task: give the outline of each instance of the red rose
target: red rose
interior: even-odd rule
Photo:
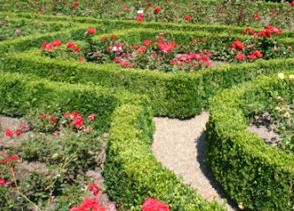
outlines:
[[[95,196],[98,195],[99,191],[98,187],[94,184],[87,184],[88,189],[92,192]]]
[[[13,131],[12,131],[9,129],[5,129],[5,135],[8,137],[13,137]]]
[[[87,30],[87,34],[92,35],[96,34],[96,29],[94,28],[90,28]]]
[[[255,20],[259,20],[260,18],[259,14],[257,13],[256,12],[253,16],[254,21]]]
[[[185,18],[186,21],[191,21],[192,19],[193,18],[189,15],[188,14]]]
[[[142,211],[170,211],[169,206],[155,199],[149,198],[145,200],[141,208]]]
[[[139,14],[136,20],[139,24],[140,23],[144,20],[144,14],[142,13],[140,14]]]
[[[157,14],[161,11],[160,6],[159,8],[158,6],[154,8],[154,13]]]
[[[13,155],[9,157],[8,157],[3,160],[0,161],[1,164],[5,164],[4,165],[14,161],[18,161],[19,159],[17,155]]]
[[[245,55],[241,53],[239,53],[236,55],[236,59],[239,61],[241,61],[245,60]]]
[[[146,4],[148,7],[152,6],[152,3],[151,2],[147,2]]]
[[[232,43],[232,48],[231,46],[232,50],[243,50],[245,47],[245,45],[241,42],[237,40]]]

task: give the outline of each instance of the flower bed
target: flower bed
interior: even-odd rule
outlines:
[[[287,2],[278,4],[272,3],[267,3],[263,1],[224,1],[206,0],[194,2],[188,1],[148,1],[130,1],[114,2],[96,1],[92,4],[82,1],[73,1],[62,4],[59,2],[52,1],[44,2],[40,1],[34,2],[35,1],[25,3],[16,1],[6,1],[1,9],[5,11],[13,10],[17,12],[24,11],[29,11],[36,14],[58,14],[84,16],[91,16],[97,18],[124,19],[142,21],[151,21],[187,23],[234,25],[258,26],[260,27],[266,24],[272,24],[284,28],[293,29],[293,6]]]
[[[150,102],[144,97],[120,91],[115,91],[95,86],[75,85],[49,82],[33,76],[28,77],[16,74],[6,73],[1,73],[0,96],[2,100],[0,102],[0,113],[11,116],[19,115],[24,116],[30,109],[46,108],[46,114],[51,114],[57,104],[60,111],[79,111],[86,114],[97,113],[97,117],[94,122],[93,128],[99,128],[99,131],[106,132],[109,130],[109,143],[104,171],[108,194],[118,207],[130,209],[140,210],[143,203],[149,197],[156,198],[167,204],[171,210],[222,210],[224,209],[215,203],[209,203],[205,201],[190,188],[182,184],[173,173],[165,169],[157,162],[152,154],[151,147],[151,139],[154,129],[151,112]],[[53,156],[55,152],[51,151],[52,155],[47,158],[39,155],[47,150],[33,151],[34,147],[24,144],[23,148],[27,155],[27,159],[36,156],[54,163],[54,159],[58,159],[59,157]],[[154,202],[145,204],[147,209],[153,206],[162,206]],[[52,121],[52,117],[42,115],[45,121]],[[47,142],[44,140],[46,145],[54,146],[54,142]],[[83,206],[90,201],[86,200],[79,206]],[[77,191],[77,187],[73,187],[70,191]],[[65,201],[64,207],[69,207]],[[71,206],[78,206],[78,204],[70,204]],[[81,203],[81,198],[77,198],[75,202],[79,199]],[[131,142],[133,147],[129,148]],[[83,145],[83,141],[78,143]],[[97,200],[92,202],[97,204]],[[76,127],[76,123],[72,126]]]
[[[97,184],[101,185],[101,180],[97,175],[101,170],[105,155],[102,146],[105,145],[106,140],[99,136],[99,128],[94,127],[97,115],[92,113],[86,118],[77,112],[66,112],[62,115],[58,113],[47,115],[43,113],[39,116],[35,117],[36,110],[33,115],[28,115],[25,119],[25,123],[20,124],[16,130],[9,128],[5,128],[4,132],[4,137],[0,143],[0,147],[2,151],[0,157],[1,183],[0,187],[1,197],[1,208],[5,210],[9,208],[31,210],[44,210],[49,208],[55,210],[73,210],[81,201],[83,197],[85,201],[96,200],[100,209],[110,210],[114,205],[108,202],[104,199],[101,205],[99,201],[102,197],[99,191]]]
[[[16,19],[7,17],[3,19],[0,18],[0,27],[1,31],[0,38],[0,42],[7,40],[17,39],[17,38],[26,36],[40,33],[41,34],[50,33],[48,32],[58,31],[69,26],[69,23],[63,22],[50,22],[34,20],[24,19]]]
[[[267,77],[260,77],[252,82],[246,83],[236,88],[222,92],[212,99],[209,109],[211,115],[207,127],[207,144],[206,159],[213,172],[217,180],[222,186],[227,194],[240,204],[241,207],[257,210],[270,210],[274,209],[283,210],[291,210],[293,207],[293,200],[294,194],[293,190],[294,172],[294,158],[292,153],[287,153],[268,145],[258,136],[246,130],[251,118],[255,115],[272,107],[275,98],[279,96],[283,96],[286,102],[291,103],[293,99],[293,71],[286,74],[277,74]]]

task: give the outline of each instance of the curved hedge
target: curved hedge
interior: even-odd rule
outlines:
[[[108,153],[104,172],[110,197],[120,206],[130,210],[140,210],[140,206],[147,197],[155,197],[169,204],[172,210],[225,210],[215,202],[209,203],[197,194],[189,187],[180,182],[174,174],[164,168],[156,160],[152,154],[151,147],[151,140],[154,130],[150,101],[145,97],[132,94],[126,92],[116,91],[96,86],[50,82],[31,75],[27,76],[18,74],[4,73],[0,73],[0,113],[11,116],[20,116],[26,113],[30,109],[44,108],[49,110],[52,109],[61,108],[67,111],[77,110],[81,113],[94,112],[98,114],[99,121],[96,126],[103,131],[109,131],[109,142]]]
[[[207,140],[206,159],[207,163],[211,168],[216,179],[222,186],[227,194],[233,199],[246,208],[257,210],[292,210],[294,206],[294,155],[287,153],[266,145],[262,139],[256,135],[246,130],[250,120],[250,116],[255,113],[264,111],[271,102],[271,97],[275,94],[280,94],[291,102],[294,97],[294,80],[289,79],[287,75],[285,80],[281,80],[276,74],[268,77],[264,76],[235,88],[221,92],[211,100],[209,108],[211,114],[207,126]],[[294,74],[294,70],[287,74]]]
[[[198,113],[207,108],[208,99],[220,90],[224,88],[228,88],[235,85],[254,78],[259,75],[278,72],[282,69],[287,70],[294,68],[294,59],[280,59],[264,61],[260,60],[253,63],[228,65],[220,67],[211,68],[190,74],[184,73],[171,74],[155,71],[128,69],[124,69],[115,64],[109,64],[99,65],[91,63],[80,63],[76,61],[67,61],[60,59],[53,59],[42,57],[37,50],[23,53],[9,54],[4,63],[5,71],[17,72],[25,74],[30,73],[52,80],[73,83],[93,83],[109,87],[120,89],[125,89],[135,93],[147,95],[151,100],[152,105],[155,115],[182,118],[190,117]]]

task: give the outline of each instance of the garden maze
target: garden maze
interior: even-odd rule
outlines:
[[[267,145],[261,138],[245,130],[253,116],[271,108],[271,103],[279,96],[283,96],[287,104],[294,104],[294,54],[290,46],[294,47],[294,31],[286,30],[280,33],[277,28],[263,29],[275,34],[277,43],[290,55],[285,57],[258,59],[258,54],[252,54],[254,62],[232,62],[238,49],[242,51],[242,46],[236,44],[232,54],[218,55],[223,61],[219,63],[213,61],[209,65],[208,52],[203,57],[203,64],[211,67],[193,71],[181,71],[181,65],[171,71],[163,64],[163,71],[137,67],[127,69],[125,63],[109,61],[89,51],[89,44],[108,42],[124,42],[135,48],[137,54],[141,48],[137,44],[147,40],[151,42],[165,42],[166,46],[162,46],[164,57],[177,46],[171,45],[172,41],[180,45],[176,54],[177,58],[187,54],[184,46],[207,49],[213,44],[214,49],[225,52],[227,47],[237,40],[245,43],[251,35],[243,32],[246,27],[150,22],[138,22],[134,21],[62,16],[39,15],[27,13],[10,13],[0,12],[0,19],[4,25],[9,22],[0,38],[0,98],[0,113],[6,116],[23,116],[31,109],[45,108],[49,112],[58,105],[65,111],[78,111],[83,114],[98,113],[98,118],[95,126],[101,131],[109,133],[106,161],[103,166],[103,173],[109,197],[121,210],[139,210],[145,199],[149,197],[157,199],[169,205],[171,210],[224,210],[223,206],[213,202],[207,202],[191,188],[185,185],[171,172],[165,169],[152,155],[151,147],[154,130],[153,116],[164,116],[172,118],[186,119],[194,116],[205,110],[211,112],[206,132],[207,138],[206,161],[217,181],[222,187],[226,195],[242,207],[252,210],[292,210],[294,206],[294,154]],[[189,54],[192,61],[195,56],[197,68],[202,60],[195,55]],[[57,40],[61,42],[50,50],[50,43]],[[117,51],[118,46],[113,45],[110,51]],[[77,46],[79,55],[74,55]],[[89,29],[96,29],[93,33],[89,33]],[[65,205],[61,210],[69,210]],[[16,27],[22,30],[15,33]],[[62,49],[55,52],[59,45]],[[254,27],[254,31],[263,31]],[[67,204],[71,207],[78,204]],[[72,49],[68,55],[64,53]],[[75,44],[68,45],[69,41]],[[184,58],[178,61],[185,62]],[[141,62],[145,61],[143,56]]]

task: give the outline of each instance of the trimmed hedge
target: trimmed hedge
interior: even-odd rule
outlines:
[[[138,28],[149,28],[161,30],[187,31],[194,32],[199,32],[203,31],[217,34],[220,33],[230,33],[238,35],[241,35],[245,27],[234,26],[220,25],[191,24],[187,23],[164,23],[152,21],[138,23],[132,20],[125,20],[105,19],[101,19],[86,17],[79,17],[57,16],[53,16],[47,15],[41,16],[36,14],[28,13],[7,13],[11,16],[16,17],[33,19],[37,19],[45,21],[73,21],[77,23],[96,24],[101,24],[105,28],[112,30]],[[281,38],[289,38],[294,37],[294,32],[291,30],[283,30],[283,33],[278,36]],[[256,31],[260,30],[260,28],[252,28]]]
[[[209,203],[195,193],[192,189],[180,182],[174,174],[164,168],[156,160],[152,154],[151,145],[152,136],[154,131],[150,101],[145,97],[132,94],[126,92],[116,91],[96,86],[73,84],[56,83],[41,79],[31,75],[27,76],[9,73],[0,73],[0,113],[10,116],[19,116],[23,115],[30,109],[46,108],[48,111],[60,108],[65,111],[70,111],[75,110],[81,113],[96,112],[100,121],[95,125],[103,131],[109,131],[109,142],[108,153],[104,172],[109,193],[111,197],[119,206],[124,207],[128,210],[140,210],[140,206],[147,197],[155,197],[169,204],[172,209],[176,211],[181,210],[225,210],[215,202]]]
[[[52,59],[43,57],[36,51],[24,52],[26,53],[9,54],[5,60],[5,71],[17,72],[26,74],[31,73],[50,80],[74,83],[94,83],[108,87],[127,90],[150,97],[154,113],[158,116],[165,116],[181,118],[188,118],[198,113],[207,108],[208,99],[220,90],[224,88],[228,88],[248,80],[250,80],[261,74],[269,74],[294,68],[294,59],[290,59],[270,60],[266,61],[260,60],[253,63],[228,65],[220,67],[212,68],[190,74],[183,73],[171,74],[155,71],[128,69],[122,69],[119,65],[113,64],[98,65],[91,63],[81,63],[74,61],[65,61],[61,59]]]
[[[129,104],[125,104],[115,111],[111,129],[110,130],[110,143],[105,169],[105,173],[106,183],[111,195],[115,201],[125,205],[126,210],[140,210],[140,206],[147,197],[152,197],[160,199],[169,205],[171,209],[176,211],[217,210],[225,210],[215,203],[217,202],[207,203],[190,188],[178,182],[176,176],[170,172],[165,170],[161,165],[154,157],[150,146],[150,142],[152,135],[152,131],[150,127],[151,118],[146,118],[146,114],[150,113],[150,108],[138,107]]]
[[[211,168],[216,179],[220,183],[227,194],[238,203],[249,209],[256,210],[292,210],[294,206],[294,155],[277,149],[265,144],[261,138],[246,129],[253,114],[264,111],[271,102],[271,97],[276,94],[280,94],[291,102],[294,98],[294,81],[289,79],[281,80],[276,74],[268,77],[264,76],[235,88],[221,92],[212,99],[209,106],[210,116],[207,126],[207,136],[206,159],[207,163]],[[294,74],[292,70],[290,73]]]

